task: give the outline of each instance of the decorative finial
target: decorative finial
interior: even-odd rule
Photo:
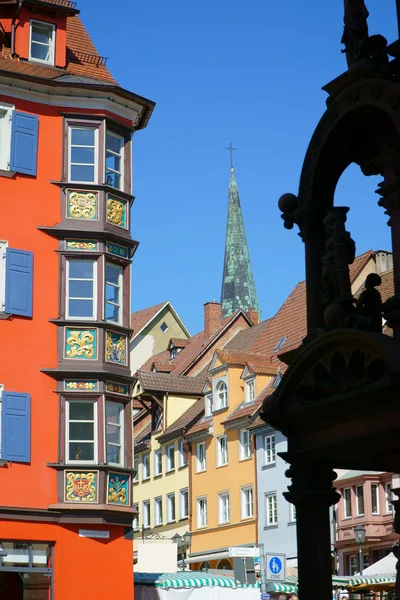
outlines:
[[[233,156],[232,152],[237,150],[237,149],[233,147],[231,142],[230,141],[230,146],[224,148],[230,151],[230,161],[231,165],[230,172],[233,173],[234,173]]]

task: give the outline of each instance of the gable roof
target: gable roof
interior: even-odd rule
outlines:
[[[277,370],[277,366],[271,365],[268,358],[264,355],[252,353],[247,353],[233,350],[217,349],[215,353],[213,361],[217,355],[225,364],[232,366],[238,366],[243,367],[246,365],[253,365],[253,370],[259,367],[268,374],[269,372],[272,376]]]
[[[137,376],[143,392],[162,392],[175,393],[180,395],[199,396],[202,394],[205,378],[204,376],[190,377],[177,376],[169,373],[146,372],[139,370]]]
[[[151,323],[151,322],[164,308],[169,307],[170,310],[174,317],[178,322],[185,334],[189,337],[190,333],[171,303],[169,301],[165,301],[156,305],[131,313],[131,327],[133,331],[132,339],[139,335],[144,328]]]
[[[225,350],[249,351],[253,346],[257,340],[262,334],[265,329],[268,325],[271,319],[267,319],[252,327],[245,329],[241,331],[231,340],[224,346]]]

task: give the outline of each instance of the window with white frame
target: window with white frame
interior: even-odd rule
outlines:
[[[139,462],[138,458],[135,458],[133,467],[135,471],[135,474],[132,481],[135,483],[139,481]]]
[[[118,403],[107,401],[106,404],[106,431],[107,463],[119,465],[124,465],[124,449],[123,445],[124,439],[124,405]]]
[[[98,127],[85,125],[70,125],[68,138],[69,140],[69,168],[68,179],[70,182],[83,183],[98,183]]]
[[[33,61],[50,65],[54,65],[55,55],[55,25],[50,23],[34,20],[30,20],[30,46],[29,59]]]
[[[344,514],[344,518],[351,518],[352,516],[352,503],[351,492],[351,488],[345,488],[344,487],[343,492]]]
[[[219,492],[218,495],[218,524],[230,523],[230,496],[229,492]]]
[[[228,390],[227,385],[225,381],[221,380],[216,384],[215,389],[214,400],[214,404],[213,409],[214,411],[223,409],[228,407]]]
[[[0,105],[0,170],[8,171],[10,167],[11,134],[12,120],[13,106],[9,105]]]
[[[213,397],[212,392],[205,394],[205,416],[210,416],[212,413],[212,405]]]
[[[150,453],[147,453],[142,455],[142,480],[146,480],[150,478]]]
[[[386,512],[387,514],[392,513],[393,513],[392,496],[392,486],[391,482],[386,482],[385,485],[385,496]]]
[[[168,523],[175,522],[176,518],[175,505],[175,493],[171,493],[167,495],[167,521]]]
[[[196,445],[196,473],[201,472],[206,470],[206,444],[205,442],[201,442],[197,444]]]
[[[123,189],[124,164],[124,138],[112,132],[107,131],[106,136],[106,184],[117,189]]]
[[[163,513],[162,498],[161,496],[154,499],[154,524],[155,526],[159,526],[163,524]]]
[[[197,528],[202,528],[207,527],[208,523],[207,499],[206,497],[205,497],[199,497],[196,501],[197,523]]]
[[[249,518],[254,516],[254,509],[253,490],[253,486],[248,486],[241,488],[241,519]]]
[[[67,463],[97,463],[97,402],[88,400],[68,400],[66,403],[66,459]]]
[[[216,438],[217,458],[217,468],[228,464],[228,438],[226,434]]]
[[[264,465],[268,465],[275,464],[276,460],[275,436],[274,434],[264,436]]]
[[[188,489],[186,488],[181,490],[180,490],[179,494],[180,510],[180,519],[184,519],[188,518],[189,514],[189,502]]]
[[[91,320],[96,319],[97,297],[97,260],[70,259],[66,259],[66,313],[65,315],[67,319],[82,320]]]
[[[133,504],[133,511],[137,512],[136,513],[133,519],[133,521],[132,526],[134,531],[138,531],[139,529],[139,506],[136,502],[136,504]]]
[[[111,263],[106,263],[105,274],[105,317],[106,321],[121,324],[122,322],[122,309],[123,287],[123,268]]]
[[[278,524],[277,500],[277,496],[276,493],[269,493],[265,495],[266,511],[266,526],[274,526]]]
[[[162,451],[161,449],[154,451],[154,476],[158,476],[162,474]]]
[[[171,444],[171,445],[166,446],[165,452],[166,458],[166,472],[174,471],[175,467],[175,444]]]
[[[186,445],[182,439],[178,441],[178,445],[179,466],[181,468],[187,465],[188,463],[188,454]]]
[[[359,485],[355,487],[356,499],[357,516],[364,516],[364,490],[363,485]]]
[[[255,377],[251,377],[253,378],[247,379],[245,381],[245,403],[250,402],[254,400],[256,396]]]
[[[250,432],[246,429],[241,429],[239,432],[239,460],[245,460],[251,458],[252,453],[251,444],[251,439]]]
[[[379,496],[379,484],[375,483],[371,483],[371,502],[372,514],[375,515],[379,515],[380,513]]]
[[[150,500],[146,500],[142,502],[142,523],[144,528],[149,528],[150,526]]]

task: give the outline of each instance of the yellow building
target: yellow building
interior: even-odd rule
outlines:
[[[256,398],[270,383],[277,370],[266,357],[233,350],[217,350],[211,363],[205,388],[205,415],[200,421],[189,429],[186,438],[190,445],[191,521],[192,541],[189,561],[194,569],[216,568],[232,569],[233,565],[229,558],[229,547],[240,546],[256,546],[257,540],[256,467],[251,435],[249,429],[260,405]],[[263,323],[253,328],[251,341],[254,341],[254,333],[266,328]],[[250,338],[247,331],[234,338],[239,343],[241,338]]]
[[[170,539],[177,533],[183,536],[189,528],[188,454],[186,445],[182,439],[187,427],[193,425],[203,413],[204,403],[201,395],[204,384],[204,377],[183,377],[160,373],[139,371],[134,389],[136,406],[141,405],[145,409],[136,413],[134,420],[134,444],[136,474],[133,487],[133,502],[138,514],[135,520],[134,529],[135,549],[143,541],[157,536]]]

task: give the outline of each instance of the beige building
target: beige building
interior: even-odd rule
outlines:
[[[169,301],[135,312],[131,314],[131,326],[133,333],[130,342],[130,362],[132,373],[134,373],[151,357],[167,350],[171,339],[182,340],[186,340],[191,336],[189,331],[170,302]]]

